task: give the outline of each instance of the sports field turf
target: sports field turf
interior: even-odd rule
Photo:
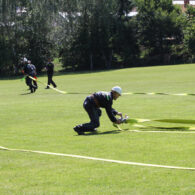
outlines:
[[[176,93],[195,93],[195,64],[187,65],[157,67],[135,68],[92,73],[71,74],[54,76],[54,80],[60,90],[69,92],[69,94],[61,94],[51,89],[46,90],[44,85],[39,82],[39,89],[33,94],[28,94],[27,87],[21,78],[0,80],[0,146],[11,148],[43,151],[57,153],[72,154],[100,158],[142,163],[164,165],[195,168],[195,134],[184,131],[175,131],[176,129],[165,129],[157,133],[147,131],[159,131],[159,129],[141,129],[125,124],[121,128],[132,130],[141,130],[145,132],[120,131],[113,126],[104,110],[100,122],[99,134],[82,136],[78,136],[73,130],[74,126],[89,120],[82,106],[84,100],[87,95],[99,90],[108,91],[115,85],[121,86],[124,92],[153,92]],[[182,194],[191,195],[195,194],[195,171],[171,169],[130,165],[113,163],[68,157],[15,151],[0,150],[0,195],[15,194],[89,194],[136,194]],[[195,96],[131,95],[124,95],[112,104],[115,109],[133,118],[168,119],[195,119]],[[163,124],[151,122],[147,125],[172,127],[180,124]],[[37,78],[42,82],[47,82],[47,76]]]

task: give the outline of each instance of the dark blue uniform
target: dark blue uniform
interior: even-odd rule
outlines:
[[[46,67],[47,71],[48,79],[48,84],[47,88],[49,88],[49,85],[52,84],[55,89],[57,87],[55,83],[52,78],[53,76],[54,68],[54,64],[51,62],[49,62]]]
[[[32,77],[35,77],[36,75],[36,69],[34,65],[32,64],[26,64],[24,67],[24,73],[27,74],[26,78],[26,82],[29,87],[30,87],[31,93],[35,92],[37,88],[37,84],[36,81],[33,80],[33,85],[32,83],[32,79],[29,78],[28,75]]]
[[[98,106],[106,109],[107,114],[112,122],[116,122],[117,118],[116,120],[115,116],[118,112],[114,109],[112,108],[113,100],[113,94],[110,92],[97,92],[95,93],[91,96],[93,100],[98,100],[96,101],[100,104]]]
[[[116,122],[117,120],[115,116],[118,112],[114,109],[112,108],[113,100],[113,96],[112,92],[104,92],[100,91],[102,92],[97,92],[87,97],[84,102],[83,106],[87,113],[88,113],[90,120],[90,121],[91,122],[76,126],[74,129],[78,134],[83,134],[83,132],[94,131],[94,129],[100,126],[99,117],[101,116],[101,112],[100,108],[105,108],[106,111],[108,116],[112,122]]]

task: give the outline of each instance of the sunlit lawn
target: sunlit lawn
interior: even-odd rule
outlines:
[[[127,69],[89,73],[70,74],[54,76],[54,80],[60,90],[69,92],[69,94],[61,94],[50,89],[46,90],[44,85],[39,82],[39,88],[34,94],[30,94],[25,83],[21,78],[0,80],[0,146],[11,148],[46,151],[50,152],[80,155],[125,161],[187,167],[195,167],[195,134],[173,133],[139,133],[128,131],[119,131],[111,124],[104,110],[101,119],[101,124],[98,135],[78,136],[73,130],[74,126],[89,120],[82,106],[84,100],[87,95],[99,90],[108,91],[115,85],[121,86],[124,92],[154,92],[177,93],[195,93],[195,65],[184,65]],[[124,165],[90,160],[22,152],[0,150],[0,194],[126,194],[195,194],[195,171]],[[168,96],[156,95],[152,96],[142,95],[124,95],[113,104],[114,108],[133,118],[170,118],[195,119],[195,96]],[[37,79],[45,84],[48,79],[44,76]],[[122,126],[130,130],[139,129],[128,125]]]

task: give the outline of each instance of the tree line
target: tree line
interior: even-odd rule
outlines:
[[[173,5],[172,0],[54,0],[0,0],[0,74],[18,74],[20,67],[21,59],[25,57],[31,60],[36,66],[39,73],[45,65],[49,57],[56,57],[60,59],[63,65],[64,69],[73,71],[80,70],[92,70],[118,68],[137,66],[157,65],[183,63],[190,63],[195,61],[195,8],[189,5],[184,13],[179,6]],[[137,15],[131,15],[136,9]]]

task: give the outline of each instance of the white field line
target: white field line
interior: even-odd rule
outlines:
[[[70,154],[56,153],[40,151],[27,150],[21,149],[11,149],[0,146],[0,149],[5,150],[11,151],[28,152],[42,154],[53,155],[58,156],[62,156],[75,158],[91,160],[107,162],[114,163],[123,164],[139,166],[152,167],[164,168],[171,169],[187,170],[191,170],[195,171],[195,168],[186,167],[170,166],[164,165],[150,164],[134,162],[125,161],[113,160],[109,159],[99,158],[84,156]]]
[[[174,94],[170,93],[162,93],[158,94],[160,93],[150,92],[140,92],[141,94],[139,94],[139,92],[138,93],[132,92],[124,92],[123,95],[139,95],[143,94],[144,95],[166,95],[181,96],[188,96],[192,94],[186,93],[178,93]]]

